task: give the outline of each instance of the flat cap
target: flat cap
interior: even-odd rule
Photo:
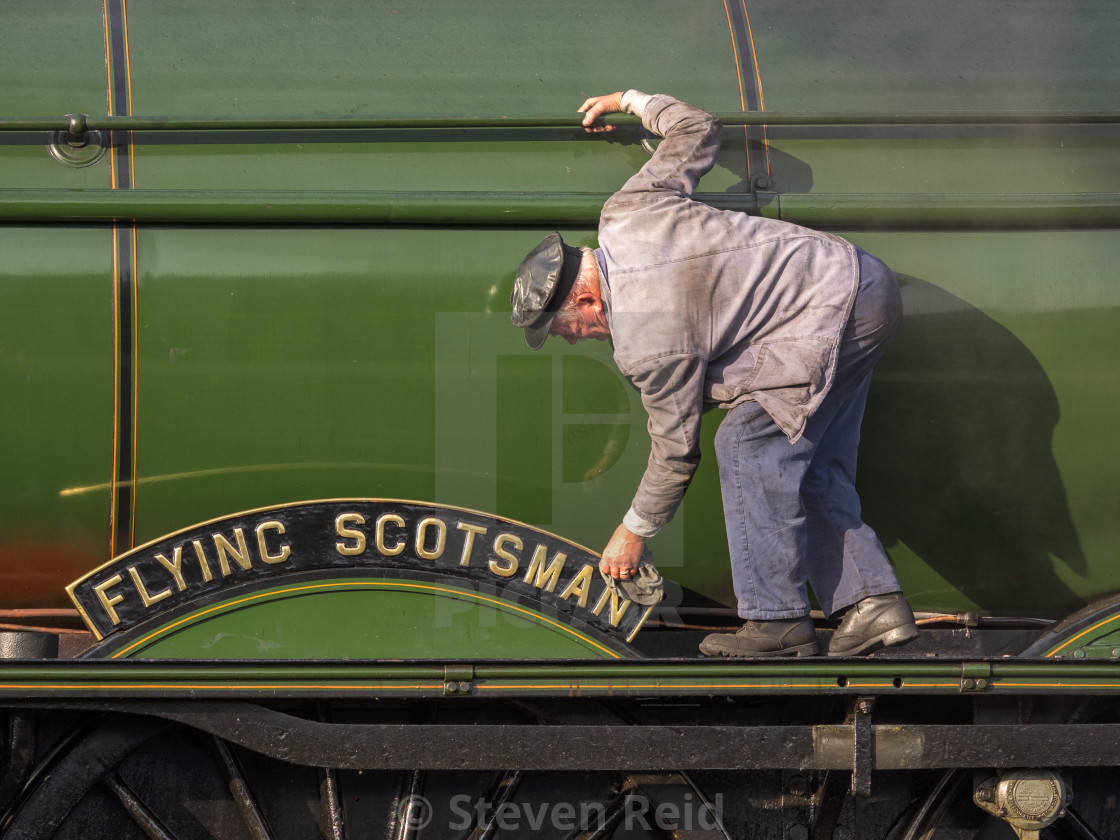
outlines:
[[[571,290],[578,275],[582,258],[581,250],[565,244],[557,231],[548,236],[526,256],[518,268],[510,299],[512,325],[525,328],[526,342],[531,349],[539,349],[547,338],[552,321]]]

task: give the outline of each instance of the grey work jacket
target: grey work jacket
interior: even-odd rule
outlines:
[[[654,534],[675,512],[699,461],[698,437],[703,402],[729,407],[750,399],[759,403],[791,441],[796,441],[832,383],[841,338],[858,286],[858,261],[853,246],[840,238],[787,223],[713,208],[690,198],[699,179],[713,167],[723,128],[716,117],[666,95],[649,98],[641,115],[646,128],[663,137],[653,157],[603,207],[599,230],[601,282],[617,367],[641,393],[652,443],[648,466],[624,523],[645,537]]]

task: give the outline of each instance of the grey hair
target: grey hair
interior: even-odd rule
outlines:
[[[592,249],[581,245],[580,250],[582,255],[579,272],[575,281],[565,300],[554,317],[553,322],[560,330],[566,331],[577,317],[578,309],[577,299],[585,291],[593,288],[592,281],[598,277],[598,265]]]

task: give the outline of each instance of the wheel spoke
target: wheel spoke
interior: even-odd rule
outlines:
[[[346,836],[343,819],[342,807],[339,792],[336,772],[330,768],[320,768],[320,795],[323,806],[327,832],[329,840],[345,840]]]
[[[414,770],[407,775],[398,795],[393,812],[394,822],[389,835],[392,840],[419,840],[422,831],[421,826],[424,822],[422,810],[425,806],[423,800],[423,794],[426,778],[426,772],[422,770]]]
[[[960,791],[966,779],[964,771],[957,769],[951,769],[944,772],[922,802],[907,824],[899,840],[924,840],[941,819],[953,799]]]
[[[825,773],[821,786],[819,796],[821,804],[818,809],[816,819],[813,825],[811,840],[830,840],[834,835],[835,830],[847,793],[847,788],[850,783],[851,773],[847,771],[838,771],[832,770]]]
[[[175,840],[174,836],[168,831],[155,814],[148,809],[138,798],[132,790],[124,783],[116,772],[111,772],[104,780],[105,784],[115,795],[135,822],[151,840]]]
[[[566,836],[565,840],[604,840],[612,835],[624,817],[627,797],[634,792],[630,789],[623,789],[615,799],[606,806],[602,822],[592,830],[586,830],[579,828],[574,829],[570,834]]]
[[[480,822],[471,832],[467,840],[492,840],[497,829],[496,822],[502,808],[514,795],[522,779],[522,771],[517,770],[505,772],[487,799],[493,806],[485,822]]]
[[[274,840],[238,765],[227,744],[219,738],[214,737],[213,742],[221,768],[231,794],[241,814],[243,821],[253,840]]]
[[[1067,808],[1065,816],[1051,827],[1051,831],[1062,835],[1071,840],[1101,840],[1100,836],[1094,831],[1074,809]]]

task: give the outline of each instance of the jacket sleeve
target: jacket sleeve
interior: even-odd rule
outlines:
[[[703,388],[706,366],[702,358],[694,354],[671,354],[646,360],[627,372],[627,376],[639,390],[647,413],[651,448],[648,464],[624,523],[632,531],[642,536],[653,536],[671,519],[680,503],[700,460],[699,441]]]
[[[640,114],[645,128],[662,138],[652,158],[612,198],[608,204],[633,198],[637,194],[646,194],[657,191],[670,191],[685,197],[690,197],[700,178],[712,168],[720,146],[722,123],[713,115],[666,95],[655,95],[640,100]],[[636,100],[632,92],[627,91],[628,101]]]

